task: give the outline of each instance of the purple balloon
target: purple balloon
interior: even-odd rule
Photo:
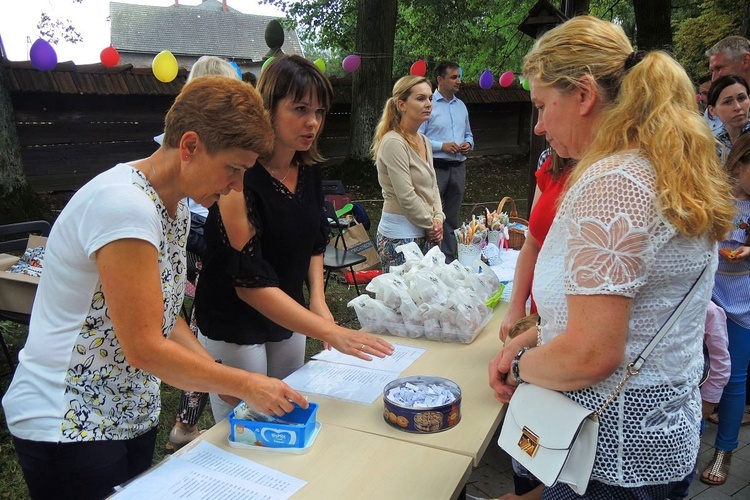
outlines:
[[[55,68],[57,61],[57,56],[53,47],[46,41],[40,38],[35,41],[30,50],[30,59],[35,68],[41,71],[49,71]]]
[[[360,68],[361,63],[361,59],[359,55],[352,54],[344,58],[342,62],[342,68],[346,71],[351,73],[355,71]]]
[[[481,75],[479,79],[479,86],[483,89],[489,89],[492,87],[494,79],[491,70],[485,70]]]

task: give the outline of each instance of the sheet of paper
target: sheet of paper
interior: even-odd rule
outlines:
[[[334,363],[343,364],[386,371],[401,373],[407,368],[428,349],[409,346],[401,344],[393,343],[394,349],[393,355],[382,358],[373,357],[372,361],[366,361],[356,357],[347,355],[333,349],[329,351],[325,349],[311,358]]]
[[[491,268],[495,273],[500,281],[505,282],[513,281],[518,256],[520,252],[512,249],[501,251],[501,262],[499,265],[491,266]]]
[[[386,384],[398,378],[400,372],[392,372],[315,360],[311,360],[298,370],[285,378],[284,381],[294,389],[298,391],[316,394],[363,404],[372,404],[377,398],[381,397]]]
[[[202,441],[184,454],[172,457],[147,473],[128,484],[114,497],[118,499],[128,499],[159,498],[159,500],[184,499],[200,499],[225,500],[241,498],[255,500],[288,499],[307,483],[304,481],[225,451],[214,445]]]

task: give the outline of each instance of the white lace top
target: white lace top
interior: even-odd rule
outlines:
[[[597,410],[622,378],[627,364],[633,361],[678,305],[708,262],[711,269],[687,308],[672,329],[655,348],[638,375],[630,378],[621,394],[602,416],[593,478],[608,484],[631,487],[660,483],[681,479],[693,468],[699,444],[700,395],[697,386],[702,366],[702,340],[707,304],[710,299],[717,257],[716,246],[708,237],[690,238],[684,236],[664,218],[655,193],[655,177],[651,163],[635,150],[608,157],[591,166],[565,196],[538,258],[533,283],[533,292],[542,320],[542,344],[565,331],[568,315],[566,295],[618,295],[633,298],[623,365],[605,381],[584,389],[567,393],[570,398],[593,410]]]

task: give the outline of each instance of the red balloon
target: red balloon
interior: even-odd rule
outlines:
[[[120,60],[120,56],[117,50],[113,46],[109,46],[101,51],[100,56],[101,63],[106,67],[113,67],[117,65]]]
[[[426,73],[427,69],[426,60],[416,60],[412,65],[410,69],[410,73],[411,75],[424,77]]]

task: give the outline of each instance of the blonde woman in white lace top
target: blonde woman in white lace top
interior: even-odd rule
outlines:
[[[581,159],[571,178],[536,265],[533,290],[541,318],[541,328],[532,328],[509,342],[490,364],[490,383],[499,402],[508,402],[517,383],[527,382],[562,392],[587,408],[598,409],[623,377],[624,372],[675,309],[707,264],[713,272],[717,259],[716,245],[730,227],[732,212],[728,181],[717,160],[710,130],[699,115],[690,80],[682,68],[665,53],[635,53],[620,27],[591,17],[576,17],[544,35],[526,57],[524,73],[531,83],[531,98],[540,113],[534,132],[544,136],[562,156]],[[698,449],[701,406],[698,384],[701,372],[703,327],[713,282],[712,271],[700,283],[689,307],[652,353],[638,375],[630,378],[621,394],[603,413],[593,474],[585,498],[666,498],[670,482],[681,480],[693,469]],[[581,498],[563,483],[544,489],[543,498]]]

